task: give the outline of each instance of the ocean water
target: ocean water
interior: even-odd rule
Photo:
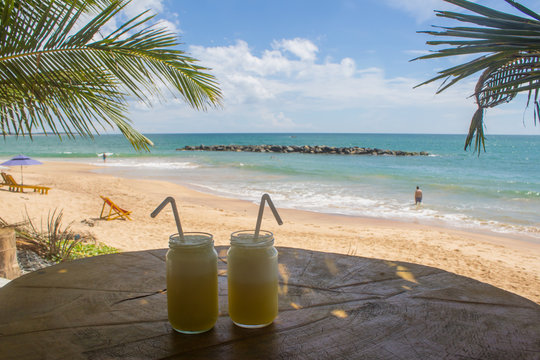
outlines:
[[[258,202],[262,193],[268,192],[278,207],[301,209],[319,212],[389,219],[508,234],[529,241],[540,242],[540,136],[488,136],[487,151],[479,156],[471,151],[463,151],[464,135],[347,134],[148,134],[155,144],[150,153],[137,153],[121,135],[104,135],[91,140],[79,139],[58,141],[56,137],[37,136],[33,139],[8,137],[0,141],[0,161],[20,153],[43,160],[64,160],[103,165],[97,172],[135,178],[160,179],[183,184],[201,191]],[[355,146],[408,151],[427,151],[431,155],[414,157],[257,153],[176,151],[185,145],[205,145],[230,144],[245,144]],[[421,206],[415,206],[413,196],[417,184],[423,190],[424,200]],[[103,152],[113,153],[105,164],[97,154]]]

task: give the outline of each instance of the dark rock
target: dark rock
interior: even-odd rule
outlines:
[[[310,146],[306,145],[302,146],[270,145],[216,145],[206,146],[201,144],[200,146],[186,146],[182,148],[177,148],[176,151],[217,151],[248,152],[260,152],[291,153],[295,152],[299,153],[318,154],[332,154],[355,155],[378,155],[401,156],[427,156],[430,154],[424,151],[420,152],[407,152],[399,150],[390,150],[374,148],[362,148],[357,146],[351,147],[330,147],[325,145],[317,146]]]

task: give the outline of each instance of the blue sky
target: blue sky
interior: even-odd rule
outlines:
[[[429,30],[432,24],[448,24],[434,16],[433,9],[453,9],[442,0],[342,0],[324,1],[312,0],[264,1],[242,0],[135,0],[126,11],[128,16],[149,8],[157,16],[157,20],[180,36],[183,50],[201,61],[217,77],[224,96],[223,107],[202,112],[193,110],[180,99],[170,98],[149,108],[136,102],[130,103],[130,117],[138,130],[147,133],[235,132],[348,132],[371,133],[466,133],[476,106],[470,97],[476,78],[465,81],[436,96],[437,84],[412,89],[416,85],[433,76],[437,71],[456,64],[457,59],[408,61],[430,50],[425,42],[429,37],[416,31]],[[488,111],[486,117],[486,134],[540,134],[540,126],[534,126],[531,109],[525,112],[526,99],[522,97],[510,103]],[[513,11],[503,0],[477,0],[481,4],[507,11]],[[537,0],[524,0],[520,2],[536,11],[540,11]]]

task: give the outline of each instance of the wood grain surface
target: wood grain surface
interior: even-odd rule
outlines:
[[[540,306],[534,302],[486,284],[437,269],[413,264],[288,248],[279,248],[280,278],[279,315],[272,325],[261,329],[242,329],[233,324],[227,313],[226,247],[218,247],[220,316],[213,330],[199,335],[184,335],[173,331],[167,320],[165,278],[165,249],[100,256],[57,265],[22,276],[0,289],[0,359],[211,359],[540,359]]]
[[[11,228],[0,228],[0,277],[8,279],[15,279],[21,275],[21,271],[17,261],[17,253],[15,231]]]

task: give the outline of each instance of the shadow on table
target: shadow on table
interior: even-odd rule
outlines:
[[[14,354],[15,358],[29,358],[54,352],[68,358],[108,359],[113,358],[156,359],[173,358],[208,359],[253,359],[418,358],[424,359],[463,358],[507,359],[512,358],[538,358],[540,351],[540,306],[534,302],[484,283],[435,268],[415,264],[279,247],[279,315],[272,325],[261,329],[244,329],[234,326],[227,313],[226,247],[216,247],[219,254],[220,316],[213,330],[200,335],[185,335],[174,332],[167,321],[164,265],[166,249],[108,255],[58,265],[21,277],[0,290],[0,348],[4,354]]]

